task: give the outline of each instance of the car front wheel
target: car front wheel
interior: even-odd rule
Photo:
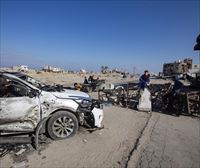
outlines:
[[[47,130],[50,137],[55,140],[61,139],[65,139],[70,137],[76,134],[78,127],[78,121],[76,117],[73,113],[66,111],[59,111],[52,115],[52,116],[49,120],[47,124]]]

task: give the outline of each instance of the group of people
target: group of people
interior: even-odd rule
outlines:
[[[99,78],[98,76],[95,80],[94,77],[95,76],[91,75],[88,77],[88,80],[86,76],[84,79],[84,84],[94,83],[94,82],[99,80]]]
[[[166,109],[170,112],[173,111],[173,106],[175,99],[177,99],[178,98],[181,91],[183,90],[184,86],[182,82],[180,81],[179,77],[175,76],[173,78],[174,84],[172,90],[168,93],[165,94],[163,98],[163,102],[167,102],[165,101],[168,100],[167,107]],[[138,88],[139,86],[139,92],[140,98],[142,94],[144,90],[144,89],[148,87],[150,83],[150,75],[148,70],[145,70],[143,75],[140,76],[139,81]],[[99,79],[100,78],[94,79],[94,76],[89,76],[88,80],[86,76],[84,79],[84,84],[91,84],[95,82],[95,81]],[[74,86],[76,90],[81,90],[83,86],[81,84],[75,83]],[[183,77],[184,79],[186,75],[183,75]],[[180,115],[178,114],[180,113],[176,112],[177,115]]]
[[[163,98],[163,102],[166,103],[167,101],[167,105],[166,109],[169,113],[174,112],[173,106],[176,100],[180,99],[181,95],[180,97],[181,90],[182,92],[184,89],[184,84],[179,80],[181,79],[186,80],[188,77],[188,75],[183,73],[182,78],[180,78],[177,76],[173,76],[173,78],[172,78],[174,83],[172,89],[171,88],[170,92],[166,93]],[[149,70],[145,70],[143,75],[140,76],[139,81],[139,92],[140,96],[142,94],[144,89],[147,88],[150,83],[150,75],[148,71]],[[178,116],[180,115],[180,111],[178,110],[175,111],[176,115]]]
[[[96,84],[95,84],[97,80],[98,82],[99,78],[98,76],[95,80],[94,77],[95,76],[91,75],[88,77],[88,80],[86,76],[84,79],[84,80],[83,84],[78,83],[74,83],[74,89],[76,90],[80,90],[78,91],[84,90],[84,86],[89,84],[93,91],[96,87]]]

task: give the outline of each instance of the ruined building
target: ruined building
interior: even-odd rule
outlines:
[[[177,63],[177,61],[172,63],[165,63],[163,66],[163,75],[165,76],[169,76],[176,75],[189,72],[190,69],[192,69],[192,59],[188,58],[186,59],[185,59],[182,61],[179,60]]]

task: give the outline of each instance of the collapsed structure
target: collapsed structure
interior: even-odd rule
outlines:
[[[192,59],[188,58],[186,60],[185,58],[182,62],[181,60],[173,62],[174,63],[167,63],[163,64],[163,75],[165,76],[169,76],[174,75],[181,74],[189,72],[189,69],[193,68],[192,67]]]
[[[166,76],[171,76],[178,75],[186,73],[190,73],[191,76],[195,77],[197,73],[200,73],[200,64],[193,64],[193,62],[191,58],[186,58],[186,59],[173,62],[174,63],[167,63],[163,64],[163,75]]]

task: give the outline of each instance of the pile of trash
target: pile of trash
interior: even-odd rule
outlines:
[[[6,144],[7,145],[3,144],[5,145],[0,145],[0,158],[4,157],[6,154],[10,154],[14,156],[24,155],[25,154],[29,153],[29,152],[34,150],[34,149],[31,144],[24,144],[20,145],[22,144],[18,145]]]

